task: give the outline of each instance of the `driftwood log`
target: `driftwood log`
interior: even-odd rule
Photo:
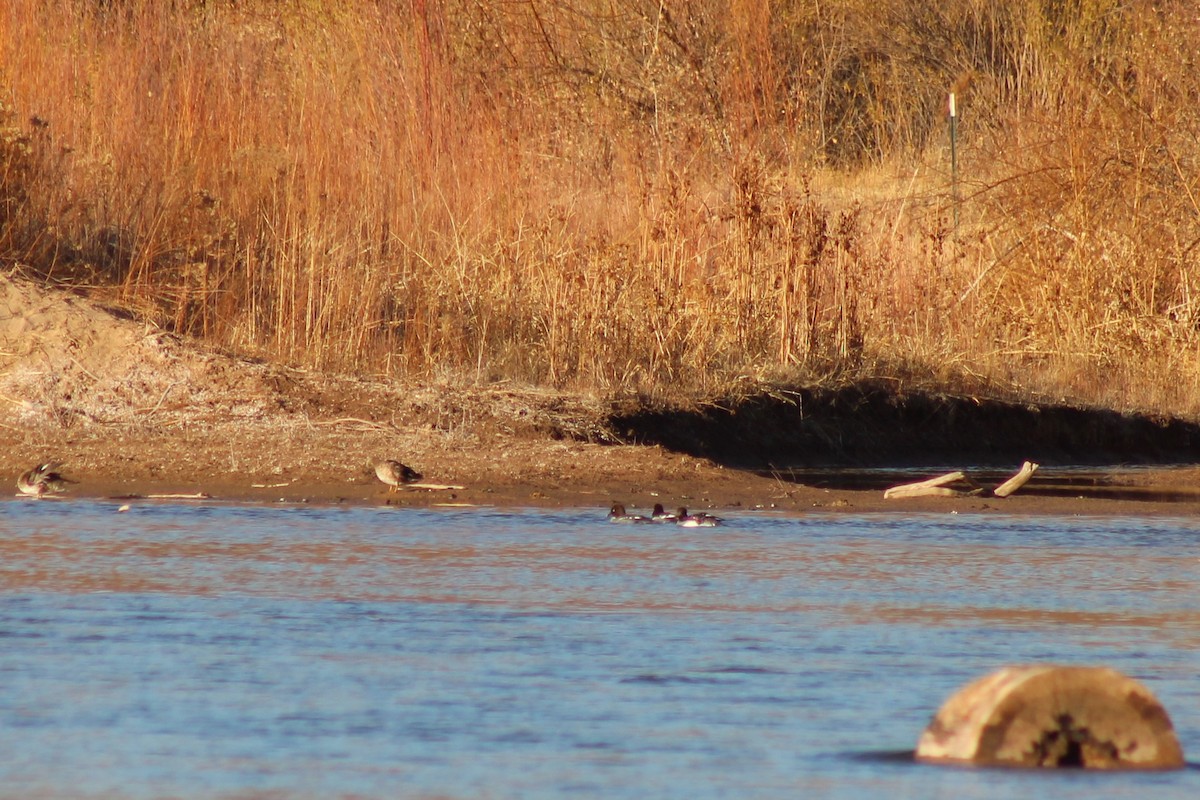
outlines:
[[[899,485],[886,490],[884,496],[888,499],[923,496],[964,496],[970,493],[959,489],[950,488],[948,484],[967,480],[967,475],[959,470],[919,482]],[[983,489],[971,489],[976,494],[981,493]]]
[[[1000,498],[1008,497],[1029,481],[1039,467],[1035,462],[1025,461],[1018,472],[992,491],[982,487],[963,471],[952,472],[923,481],[890,487],[884,493],[885,499],[930,496],[965,497],[972,496],[992,496]],[[956,483],[965,484],[964,488],[955,488],[948,485]]]
[[[1020,469],[1016,474],[996,488],[993,492],[994,497],[1004,498],[1010,495],[1026,484],[1039,467],[1035,462],[1025,461]]]
[[[137,494],[128,494],[108,496],[109,500],[159,499],[205,500],[212,499],[212,495],[206,492],[198,492],[194,493],[154,493],[145,495]]]
[[[1007,667],[967,685],[943,704],[919,740],[916,756],[921,761],[1038,767],[1080,767],[1098,769],[1170,769],[1184,767],[1184,757],[1168,714],[1147,687],[1109,668],[1034,665]]]

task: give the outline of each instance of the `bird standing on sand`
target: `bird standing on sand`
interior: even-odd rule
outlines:
[[[389,491],[396,491],[400,485],[413,483],[421,480],[423,476],[412,468],[395,460],[385,460],[375,464],[375,473],[381,482],[389,485]]]
[[[62,465],[56,462],[46,462],[21,474],[17,480],[17,488],[21,494],[39,497],[48,493],[56,494],[64,491],[67,484],[76,482],[65,478],[56,470]]]

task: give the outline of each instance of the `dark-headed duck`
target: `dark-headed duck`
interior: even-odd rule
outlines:
[[[644,516],[633,514],[628,514],[623,504],[618,503],[614,503],[611,508],[607,518],[610,522],[617,523],[641,523],[650,522],[651,520]]]
[[[676,519],[676,524],[685,527],[714,527],[723,524],[723,519],[707,513],[701,512],[689,514],[686,508],[681,507],[677,510]]]

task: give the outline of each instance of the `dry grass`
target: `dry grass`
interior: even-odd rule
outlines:
[[[510,379],[575,389],[695,396],[749,384],[866,374],[953,388],[1194,415],[1200,412],[1200,203],[1199,74],[1185,54],[1200,52],[1200,31],[1187,3],[956,1],[936,8],[911,0],[765,4],[698,2],[680,8],[635,0],[480,4],[457,1],[168,3],[10,0],[0,12],[0,254],[11,267],[94,288],[169,328],[293,363],[365,373]],[[959,223],[954,229],[944,106],[949,86],[961,89]]]

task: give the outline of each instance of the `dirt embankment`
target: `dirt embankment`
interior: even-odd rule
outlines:
[[[877,386],[779,393],[685,409],[562,394],[511,385],[416,384],[304,372],[216,353],[67,293],[12,278],[0,278],[0,467],[12,479],[42,460],[61,460],[75,496],[96,497],[200,492],[231,500],[428,504],[551,505],[605,509],[614,499],[641,509],[655,502],[704,508],[867,511],[902,507],[882,499],[883,484],[926,477],[941,466],[990,465],[979,477],[996,483],[1028,457],[1046,465],[1027,491],[1006,500],[941,498],[901,501],[905,509],[939,511],[998,509],[1036,513],[1194,513],[1200,506],[1192,487],[1200,473],[1188,467],[1131,472],[1056,473],[1055,464],[1195,461],[1200,434],[1196,425],[1061,408],[1038,408],[928,395],[902,397]],[[386,457],[401,460],[424,473],[425,481],[459,488],[389,492],[375,477],[371,464]],[[858,468],[883,464],[910,469],[888,476]]]

